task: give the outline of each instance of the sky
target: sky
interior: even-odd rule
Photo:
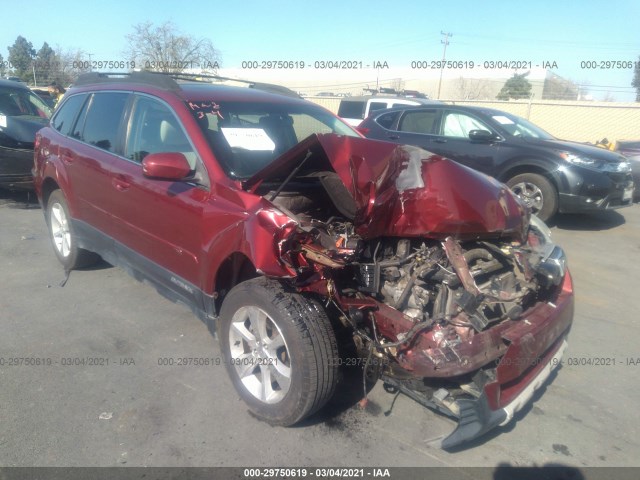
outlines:
[[[158,25],[170,20],[182,32],[198,38],[207,37],[219,51],[222,68],[241,68],[242,62],[267,60],[304,61],[307,66],[317,61],[385,62],[390,66],[381,73],[392,79],[401,70],[419,78],[423,71],[410,69],[412,61],[441,60],[443,55],[442,32],[451,33],[446,53],[447,60],[472,61],[531,62],[535,66],[544,62],[555,63],[553,73],[586,85],[595,99],[602,99],[607,95],[618,101],[635,101],[635,90],[630,86],[634,71],[614,61],[639,62],[640,58],[640,3],[636,0],[519,2],[498,0],[492,2],[464,1],[446,1],[434,2],[397,0],[385,3],[357,0],[324,0],[313,2],[244,0],[240,2],[195,0],[182,2],[158,0],[92,2],[73,0],[53,3],[48,1],[32,0],[20,5],[20,14],[15,22],[3,21],[0,31],[0,54],[7,60],[7,47],[13,44],[18,35],[25,37],[38,50],[45,41],[52,47],[80,49],[91,54],[91,60],[125,61],[126,35],[132,33],[133,25],[147,21]],[[259,81],[258,71],[247,71],[247,77]],[[613,61],[609,68],[601,62]],[[0,0],[0,6],[10,2]]]

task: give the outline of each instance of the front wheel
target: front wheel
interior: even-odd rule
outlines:
[[[219,337],[226,368],[237,391],[254,415],[274,425],[291,426],[320,409],[334,393],[337,380],[338,350],[334,332],[325,312],[318,303],[297,293],[286,292],[278,281],[260,277],[243,282],[232,289],[224,300],[219,316]]]
[[[96,262],[99,258],[95,253],[82,249],[77,246],[77,241],[71,223],[71,218],[65,197],[61,190],[55,190],[50,196],[47,203],[47,213],[46,217],[49,229],[50,236],[54,249],[55,254],[60,262],[67,271],[88,266]]]
[[[516,195],[522,199],[527,206],[531,208],[532,213],[545,222],[555,215],[558,207],[558,196],[557,191],[553,184],[545,177],[539,174],[531,173],[526,173],[517,175],[507,181],[506,184]]]

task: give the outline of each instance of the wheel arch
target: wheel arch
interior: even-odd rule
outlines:
[[[236,251],[227,256],[220,264],[215,274],[213,283],[215,308],[219,313],[224,298],[231,289],[238,284],[244,281],[260,276],[253,262],[242,252]]]
[[[56,190],[60,189],[60,187],[56,181],[52,177],[47,177],[44,181],[41,188],[42,196],[42,205],[45,211],[46,211],[50,196]]]
[[[560,180],[556,173],[557,167],[553,167],[543,160],[535,159],[518,161],[518,163],[500,172],[496,177],[501,182],[505,183],[510,179],[520,174],[531,173],[542,175],[549,180],[558,192],[560,185]]]

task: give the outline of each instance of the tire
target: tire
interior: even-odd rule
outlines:
[[[554,216],[558,208],[558,194],[556,189],[552,183],[542,175],[533,173],[524,173],[513,177],[506,182],[507,186],[531,208],[532,212],[545,222]]]
[[[97,254],[77,247],[77,242],[71,222],[71,218],[65,197],[61,190],[54,190],[48,199],[46,216],[49,233],[56,256],[66,271],[89,266],[96,262],[100,258]]]
[[[338,376],[338,352],[336,338],[327,315],[317,302],[296,293],[285,292],[280,282],[263,277],[259,277],[241,283],[233,288],[224,299],[219,316],[219,337],[225,365],[235,388],[254,415],[272,425],[290,426],[319,410],[334,394]]]

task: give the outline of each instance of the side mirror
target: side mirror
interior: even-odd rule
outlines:
[[[177,181],[182,180],[190,174],[191,168],[184,154],[176,152],[149,153],[142,161],[143,174],[147,177],[156,179]]]
[[[478,129],[469,131],[469,138],[471,141],[485,143],[489,143],[494,141],[498,139],[496,135],[489,131],[485,130],[476,130]]]

